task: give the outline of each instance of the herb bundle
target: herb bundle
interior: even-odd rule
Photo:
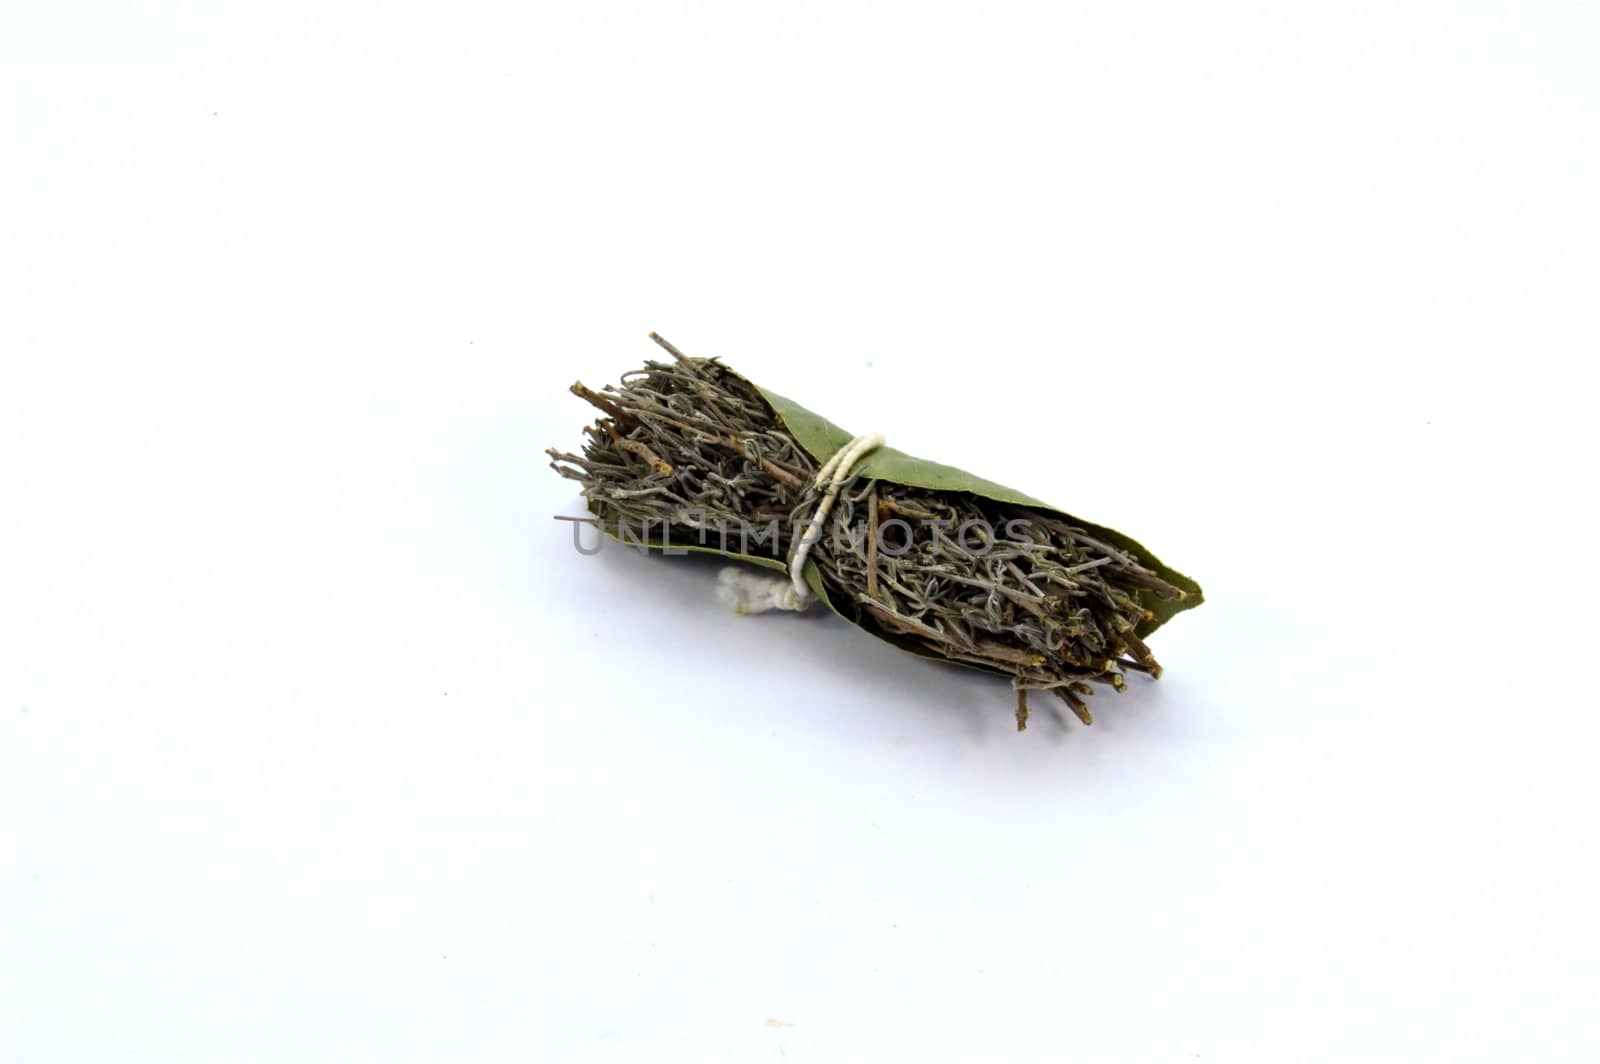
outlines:
[[[1172,616],[1203,601],[1200,587],[1122,534],[1078,519],[1028,496],[951,468],[882,447],[846,471],[826,528],[804,561],[803,579],[811,592],[848,621],[906,650],[1009,677],[1015,692],[1018,730],[1028,722],[1028,692],[1049,692],[1085,724],[1093,723],[1086,699],[1098,683],[1124,691],[1127,673],[1162,673],[1144,638]],[[598,392],[576,383],[571,390],[601,411],[579,454],[549,450],[554,470],[580,483],[595,522],[613,538],[657,546],[711,551],[774,569],[785,569],[823,490],[816,473],[852,436],[783,397],[759,388],[716,360],[690,358],[652,333],[673,360],[651,362]]]

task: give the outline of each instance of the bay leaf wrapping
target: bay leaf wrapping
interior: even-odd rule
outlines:
[[[1199,583],[1162,562],[1139,542],[1116,530],[1090,522],[1029,495],[947,465],[910,455],[885,445],[872,452],[854,467],[857,476],[912,488],[951,493],[966,493],[999,503],[1028,508],[1060,519],[1118,549],[1132,554],[1146,567],[1183,594],[1175,600],[1141,589],[1134,593],[1149,616],[1137,623],[1135,632],[1142,640],[1177,614],[1204,602]],[[853,434],[784,396],[749,381],[718,360],[713,360],[719,371],[741,380],[763,397],[780,423],[819,465],[852,440]],[[951,661],[887,629],[865,623],[860,613],[848,603],[835,603],[814,561],[807,560],[803,576],[812,593],[842,619],[900,648],[932,660]],[[742,553],[725,542],[717,546],[673,541],[663,543],[659,532],[643,536],[646,547],[716,554],[770,570],[786,571],[785,561],[770,554]],[[617,528],[602,519],[598,524],[611,538],[622,539]],[[1004,669],[968,664],[972,668],[1008,675]],[[602,517],[599,507],[590,502],[590,511]],[[630,535],[627,541],[636,543],[638,538]]]

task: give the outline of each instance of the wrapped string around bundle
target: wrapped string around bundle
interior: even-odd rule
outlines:
[[[589,509],[606,533],[625,540],[690,545],[766,566],[774,576],[739,570],[720,576],[718,593],[742,612],[802,608],[818,598],[850,622],[909,651],[1005,675],[1016,690],[1017,727],[1027,724],[1029,691],[1049,692],[1086,724],[1093,722],[1085,699],[1098,683],[1123,691],[1130,671],[1159,677],[1161,669],[1144,639],[1170,617],[1203,601],[1199,586],[1120,533],[1084,522],[1017,491],[887,448],[880,437],[854,437],[781,396],[762,390],[716,360],[690,358],[652,334],[673,360],[649,363],[598,393],[578,383],[571,390],[601,410],[579,455],[551,450],[552,468],[581,484]]]

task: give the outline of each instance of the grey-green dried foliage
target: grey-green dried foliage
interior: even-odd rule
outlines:
[[[907,651],[1006,676],[1016,690],[1017,727],[1026,724],[1029,692],[1050,692],[1086,724],[1093,721],[1085,700],[1097,683],[1124,690],[1128,672],[1158,677],[1162,671],[1145,640],[1166,621],[1204,601],[1200,587],[1125,534],[1080,519],[1043,501],[951,467],[882,447],[856,465],[804,567],[804,579],[814,595],[845,620]],[[690,358],[654,335],[672,361],[651,361],[598,392],[576,383],[572,390],[600,410],[579,454],[550,450],[553,469],[580,483],[590,512],[609,536],[709,551],[779,571],[819,500],[815,471],[853,435],[784,397],[758,387],[715,359]]]

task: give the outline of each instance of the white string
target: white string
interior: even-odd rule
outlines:
[[[788,579],[766,576],[734,567],[724,568],[719,575],[718,597],[740,614],[759,613],[775,609],[802,611],[810,605],[811,592],[804,578],[804,566],[811,549],[821,537],[828,516],[853,467],[869,453],[884,444],[884,436],[876,433],[857,437],[841,448],[819,469],[813,480],[813,484],[824,489],[824,494],[798,542],[791,550]]]
[[[803,611],[809,603],[797,597],[788,578],[771,576],[734,566],[728,566],[719,571],[717,595],[724,604],[739,614],[763,613],[774,609]]]

